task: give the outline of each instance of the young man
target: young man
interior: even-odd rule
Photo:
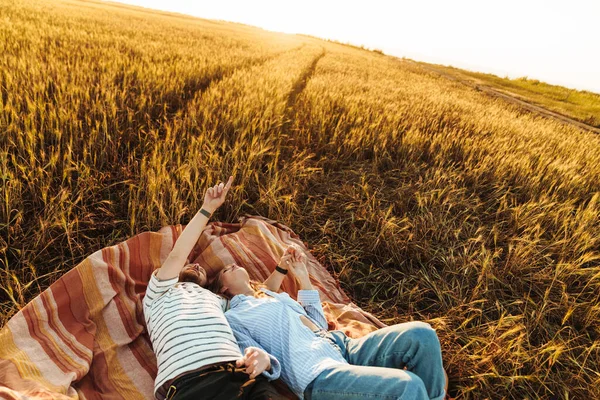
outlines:
[[[211,214],[222,205],[233,181],[232,175],[225,186],[222,182],[206,191],[202,208],[187,225],[162,266],[152,274],[143,302],[143,308],[147,327],[158,364],[158,371],[155,383],[155,398],[160,399],[171,399],[182,400],[195,398],[212,399],[282,399],[269,381],[279,378],[281,368],[277,359],[258,347],[246,347],[243,356],[224,314],[228,301],[204,288],[207,284],[206,272],[197,264],[186,264],[186,260],[206,225]]]

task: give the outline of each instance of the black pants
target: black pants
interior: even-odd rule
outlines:
[[[277,390],[262,374],[251,380],[248,374],[241,368],[237,368],[234,361],[217,367],[207,371],[202,371],[196,374],[192,373],[181,377],[174,381],[166,398],[175,400],[220,399],[227,400],[232,399],[255,400],[273,400],[286,399],[290,398],[280,394]]]

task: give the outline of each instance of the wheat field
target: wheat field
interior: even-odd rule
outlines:
[[[291,226],[358,305],[389,324],[415,320],[427,321],[438,331],[452,395],[460,399],[600,399],[600,136],[529,113],[419,68],[414,64],[376,52],[305,36],[274,33],[239,24],[219,22],[93,1],[0,0],[0,300],[3,326],[15,312],[89,254],[141,232],[188,221],[201,206],[204,189],[233,174],[236,180],[227,201],[213,219],[234,222],[244,213],[261,214]]]

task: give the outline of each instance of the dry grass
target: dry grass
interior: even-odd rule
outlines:
[[[415,319],[428,321],[438,330],[453,394],[465,399],[504,398],[600,398],[600,137],[541,118],[447,80],[432,77],[393,57],[307,37],[275,34],[237,24],[218,23],[97,3],[61,0],[52,2],[0,0],[0,200],[0,299],[3,311],[1,324],[59,276],[94,251],[146,230],[188,221],[201,204],[203,188],[233,173],[237,179],[229,200],[215,217],[229,222],[246,212],[269,216],[293,227],[359,305],[391,324]]]
[[[468,71],[446,66],[435,65],[440,69],[459,78],[478,83],[483,83],[502,92],[508,93],[530,103],[535,104],[595,127],[600,128],[600,94],[584,90],[578,90],[550,84],[525,77],[510,79],[506,77],[502,78],[491,74]]]

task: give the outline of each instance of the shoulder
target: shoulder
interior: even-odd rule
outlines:
[[[233,309],[242,305],[247,299],[249,297],[242,294],[238,294],[238,295],[233,296],[230,301],[230,309]]]

